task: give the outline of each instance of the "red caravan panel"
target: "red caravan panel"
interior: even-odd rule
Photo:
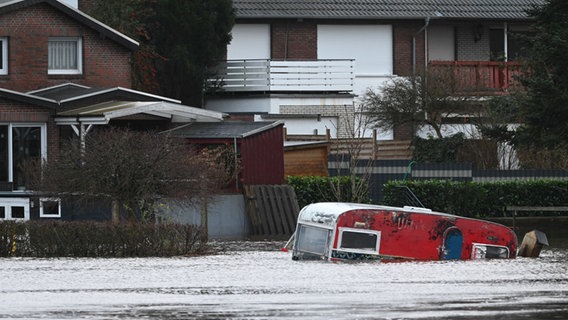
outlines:
[[[402,211],[372,210],[366,209],[348,211],[338,216],[333,248],[337,249],[338,245],[339,227],[375,230],[381,231],[379,255],[424,260],[441,260],[444,242],[448,230],[458,230],[463,238],[463,242],[460,259],[470,259],[472,252],[472,244],[476,243],[505,246],[510,250],[511,258],[515,257],[517,241],[514,233],[510,230],[504,233],[504,227],[498,224],[486,221],[466,218],[449,215]]]

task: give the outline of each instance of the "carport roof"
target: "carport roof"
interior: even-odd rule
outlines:
[[[227,114],[218,112],[186,106],[165,101],[109,101],[106,102],[79,108],[58,112],[55,120],[57,124],[107,124],[110,120],[134,115],[143,114],[169,119],[173,122],[192,122],[196,121],[215,122],[222,121]]]

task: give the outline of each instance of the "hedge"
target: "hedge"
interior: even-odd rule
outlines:
[[[383,205],[402,206],[400,195],[399,186],[406,186],[418,197],[425,207],[438,211],[469,217],[496,217],[505,215],[505,206],[568,206],[568,180],[559,180],[542,179],[536,180],[501,181],[495,182],[469,182],[437,180],[390,181],[383,187],[384,194]]]
[[[334,202],[338,201],[343,202],[370,202],[368,188],[366,185],[362,197],[365,200],[355,199],[351,187],[351,178],[354,178],[355,184],[364,183],[360,178],[356,177],[343,176],[339,177],[305,176],[289,176],[286,183],[294,188],[298,202],[299,207],[302,208],[309,204],[319,202]],[[332,186],[340,186],[340,192],[334,192]]]
[[[200,254],[208,251],[207,244],[200,241],[203,230],[199,227],[191,225],[168,224],[132,223],[117,224],[88,221],[73,222],[53,221],[29,221],[25,222],[5,221],[0,223],[0,257],[119,257],[176,256]]]

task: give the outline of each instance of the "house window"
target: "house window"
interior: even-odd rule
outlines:
[[[30,210],[29,199],[25,198],[0,198],[0,219],[5,220],[30,220]]]
[[[54,74],[52,75],[63,74],[67,75],[72,74],[82,74],[82,42],[80,37],[58,37],[56,38],[50,38],[48,42],[48,74]]]
[[[47,153],[46,142],[46,126],[41,124],[0,124],[0,182],[12,183],[13,190],[24,190],[26,185],[25,176],[22,170],[22,166],[27,160],[34,159],[45,159]]]
[[[61,212],[60,199],[56,198],[41,198],[39,202],[40,202],[40,212],[39,214],[40,218],[60,218],[61,216]]]
[[[0,37],[0,75],[4,75],[8,74],[8,38],[6,37]]]

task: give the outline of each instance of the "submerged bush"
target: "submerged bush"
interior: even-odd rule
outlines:
[[[208,245],[200,241],[200,237],[204,230],[196,225],[136,223],[130,224],[118,224],[87,221],[77,222],[47,221],[31,221],[23,222],[5,221],[0,224],[0,257],[7,257],[147,257],[152,256],[163,257],[202,254],[208,251]]]

